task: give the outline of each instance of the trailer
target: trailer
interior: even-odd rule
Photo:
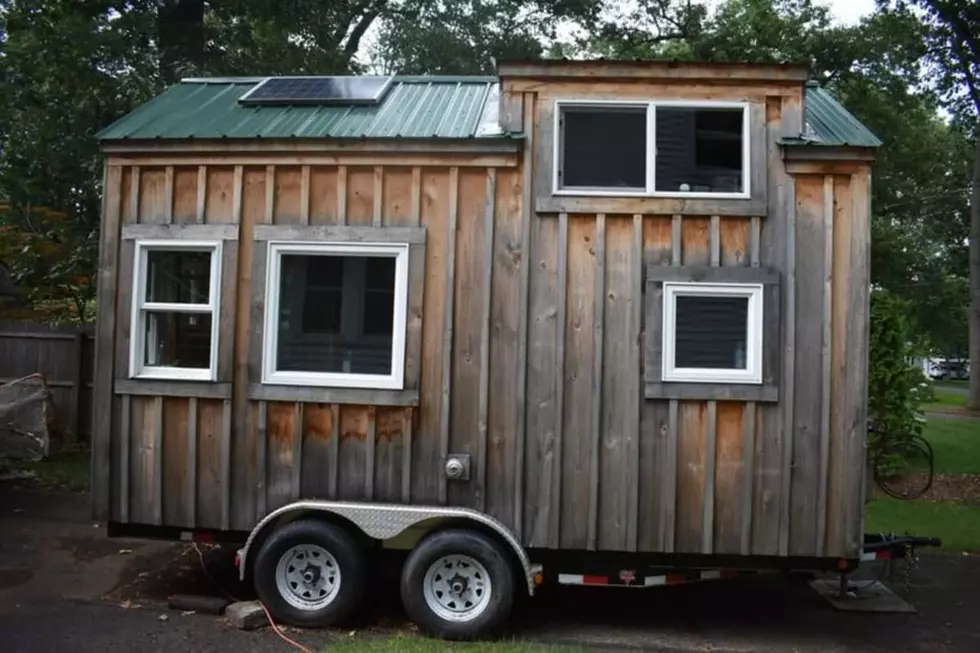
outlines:
[[[301,626],[338,625],[355,613],[367,595],[369,572],[387,556],[400,564],[402,598],[409,616],[428,632],[451,638],[481,637],[503,623],[516,600],[546,582],[663,586],[679,576],[705,578],[756,570],[851,570],[863,556],[871,167],[879,141],[797,65],[554,60],[503,62],[493,77],[286,77],[185,79],[100,133],[106,172],[98,283],[93,461],[94,511],[112,534],[237,542],[239,569],[277,620]]]

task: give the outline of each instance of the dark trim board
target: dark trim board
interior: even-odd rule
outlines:
[[[761,267],[748,267],[682,266],[647,265],[646,270],[646,278],[648,282],[708,283],[725,283],[779,285],[780,277],[779,272],[773,269]]]
[[[737,401],[778,402],[779,398],[779,388],[775,385],[695,383],[660,382],[646,382],[644,395],[646,399],[706,400]]]
[[[232,395],[232,387],[230,383],[215,383],[203,381],[160,380],[152,379],[116,379],[114,386],[114,394],[119,395],[153,396],[206,399],[230,399]]]

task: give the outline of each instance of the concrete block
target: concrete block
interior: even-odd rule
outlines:
[[[268,624],[268,619],[262,606],[258,601],[245,601],[233,603],[225,608],[225,616],[238,628],[244,630],[253,630]]]

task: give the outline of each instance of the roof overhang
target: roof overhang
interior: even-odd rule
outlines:
[[[717,84],[772,83],[803,84],[809,78],[807,65],[792,63],[761,64],[757,63],[673,61],[658,60],[638,61],[544,59],[540,60],[515,60],[498,62],[498,73],[501,79],[522,78],[570,80],[633,81],[710,81]]]
[[[846,162],[863,162],[870,163],[876,160],[876,148],[841,145],[824,145],[817,143],[801,141],[780,142],[784,162],[808,162],[812,161],[823,162],[837,161]]]

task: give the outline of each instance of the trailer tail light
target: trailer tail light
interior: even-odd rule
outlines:
[[[207,532],[187,531],[181,531],[181,540],[197,543],[212,544],[216,542],[216,538],[214,533]]]

